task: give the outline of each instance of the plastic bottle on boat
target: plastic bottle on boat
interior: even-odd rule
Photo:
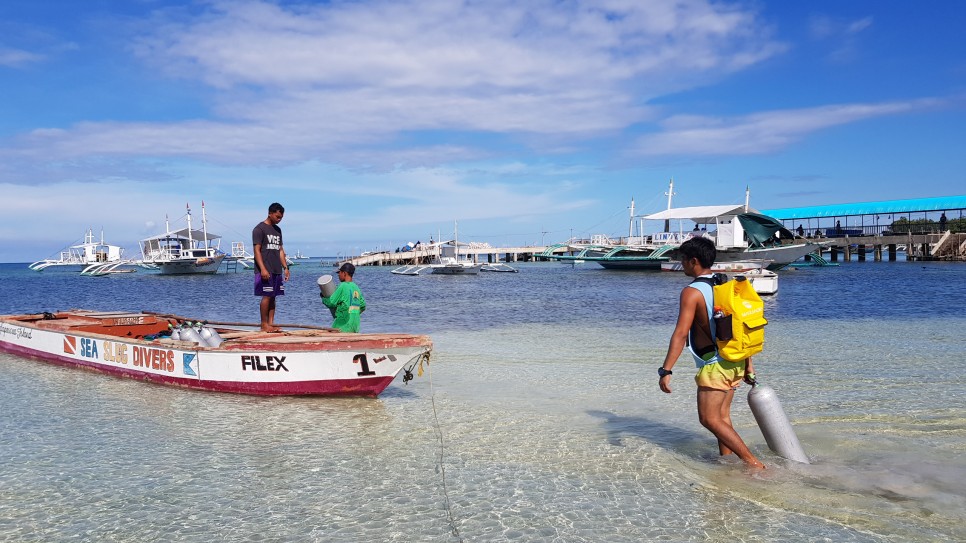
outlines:
[[[187,322],[182,325],[180,337],[181,341],[187,341],[197,343],[200,345],[207,345],[203,339],[191,324],[190,322]]]
[[[207,345],[214,348],[219,347],[224,340],[216,330],[205,323],[203,323],[200,329],[200,335]]]

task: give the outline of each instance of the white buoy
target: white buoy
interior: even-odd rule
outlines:
[[[802,448],[790,422],[785,413],[774,389],[766,385],[757,384],[752,387],[747,396],[747,401],[757,423],[770,449],[784,458],[806,464],[811,463]]]

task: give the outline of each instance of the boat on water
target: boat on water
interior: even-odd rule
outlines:
[[[212,274],[217,272],[227,254],[220,251],[220,236],[207,231],[207,222],[204,202],[202,202],[202,230],[192,230],[191,211],[188,206],[186,217],[187,227],[173,232],[166,216],[164,233],[141,240],[142,259],[136,263],[143,267],[156,270],[165,275],[188,274]]]
[[[431,248],[435,248],[436,254],[432,262],[428,264],[412,264],[400,266],[390,272],[398,275],[418,275],[427,271],[432,274],[451,275],[477,275],[482,271],[484,264],[474,262],[459,255],[459,241],[451,240],[432,245]]]
[[[123,263],[123,247],[105,243],[102,230],[100,241],[95,240],[92,228],[85,235],[83,243],[70,246],[60,252],[58,258],[50,258],[34,262],[27,267],[32,270],[39,271],[52,267],[61,267],[72,266],[84,269],[93,265],[107,265]]]
[[[748,205],[748,189],[744,205],[725,205],[672,208],[669,195],[668,208],[661,212],[639,216],[635,216],[633,199],[630,208],[630,226],[627,238],[614,243],[591,243],[586,245],[575,243],[553,245],[540,255],[550,259],[595,261],[604,268],[615,269],[660,270],[665,263],[677,261],[678,257],[676,249],[684,242],[694,237],[704,237],[713,241],[717,250],[716,262],[768,261],[767,269],[778,270],[808,254],[818,252],[823,245],[798,237],[775,219],[759,213]],[[644,234],[646,221],[663,222],[663,230],[652,234]],[[570,254],[553,254],[562,248],[568,248]],[[673,221],[677,221],[678,231],[672,229]],[[673,183],[668,194],[673,194]]]
[[[740,274],[746,277],[758,295],[772,295],[777,293],[778,289],[778,273],[764,268],[759,269],[746,271]]]
[[[235,326],[214,326],[212,322],[198,329],[197,341],[170,337],[170,324],[188,321],[178,316],[143,312],[103,312],[84,310],[71,310],[51,313],[0,316],[0,351],[70,367],[82,368],[112,375],[201,390],[261,395],[378,396],[405,367],[407,381],[415,364],[428,360],[433,344],[428,336],[404,334],[359,334],[318,327],[304,327],[272,333]],[[220,341],[204,338],[206,332]]]
[[[689,231],[681,229],[677,232],[663,232],[654,236],[654,242],[668,244],[677,247],[686,240],[698,236],[710,239],[714,242],[717,250],[716,262],[729,262],[763,260],[770,261],[766,268],[775,271],[785,267],[806,255],[820,250],[822,245],[798,237],[775,219],[759,213],[746,205],[705,206],[678,208],[644,216],[645,220],[671,221],[676,220],[694,222],[695,228]],[[677,254],[672,254],[673,260]]]
[[[750,271],[765,269],[772,262],[768,260],[740,260],[738,261],[717,261],[709,268],[716,273],[722,273],[743,274]],[[661,270],[671,272],[684,272],[683,264],[679,261],[669,261],[661,264]]]
[[[517,270],[503,263],[487,264],[474,262],[468,258],[460,255],[459,249],[461,245],[465,247],[470,244],[461,244],[458,240],[457,230],[454,223],[454,239],[431,244],[430,248],[435,250],[435,257],[432,263],[426,264],[417,263],[400,266],[390,272],[399,275],[418,275],[428,270],[431,274],[452,275],[478,275],[481,271],[494,272],[516,272]]]

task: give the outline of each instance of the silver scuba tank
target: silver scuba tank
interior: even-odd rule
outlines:
[[[774,390],[766,385],[754,384],[748,394],[747,399],[750,408],[770,449],[784,458],[798,462],[809,464],[810,462],[803,450]]]
[[[181,333],[179,328],[174,326],[169,322],[168,327],[170,331],[170,336],[172,340],[181,340]]]
[[[203,323],[200,329],[200,336],[210,348],[211,347],[216,348],[220,346],[223,340],[218,332],[213,328]]]
[[[204,346],[206,343],[191,324],[191,323],[186,321],[182,326],[181,331],[181,335],[180,339],[183,341],[187,341],[197,343]]]

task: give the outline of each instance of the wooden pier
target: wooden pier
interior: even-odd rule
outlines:
[[[821,240],[831,249],[831,262],[837,262],[839,255],[843,255],[845,262],[851,261],[852,253],[857,253],[857,261],[866,261],[870,252],[874,261],[882,261],[885,254],[889,261],[896,261],[899,246],[905,246],[906,260],[919,261],[966,261],[966,234],[947,232],[941,233],[884,235],[846,236]]]
[[[530,262],[547,259],[540,256],[549,246],[493,247],[465,247],[461,245],[459,249],[460,256],[468,258],[474,262],[492,263],[503,262]],[[392,266],[422,264],[431,263],[437,256],[437,247],[433,245],[418,246],[410,251],[392,252],[387,251],[352,257],[345,260],[352,263],[356,266]],[[562,254],[568,251],[565,247],[552,251]]]

